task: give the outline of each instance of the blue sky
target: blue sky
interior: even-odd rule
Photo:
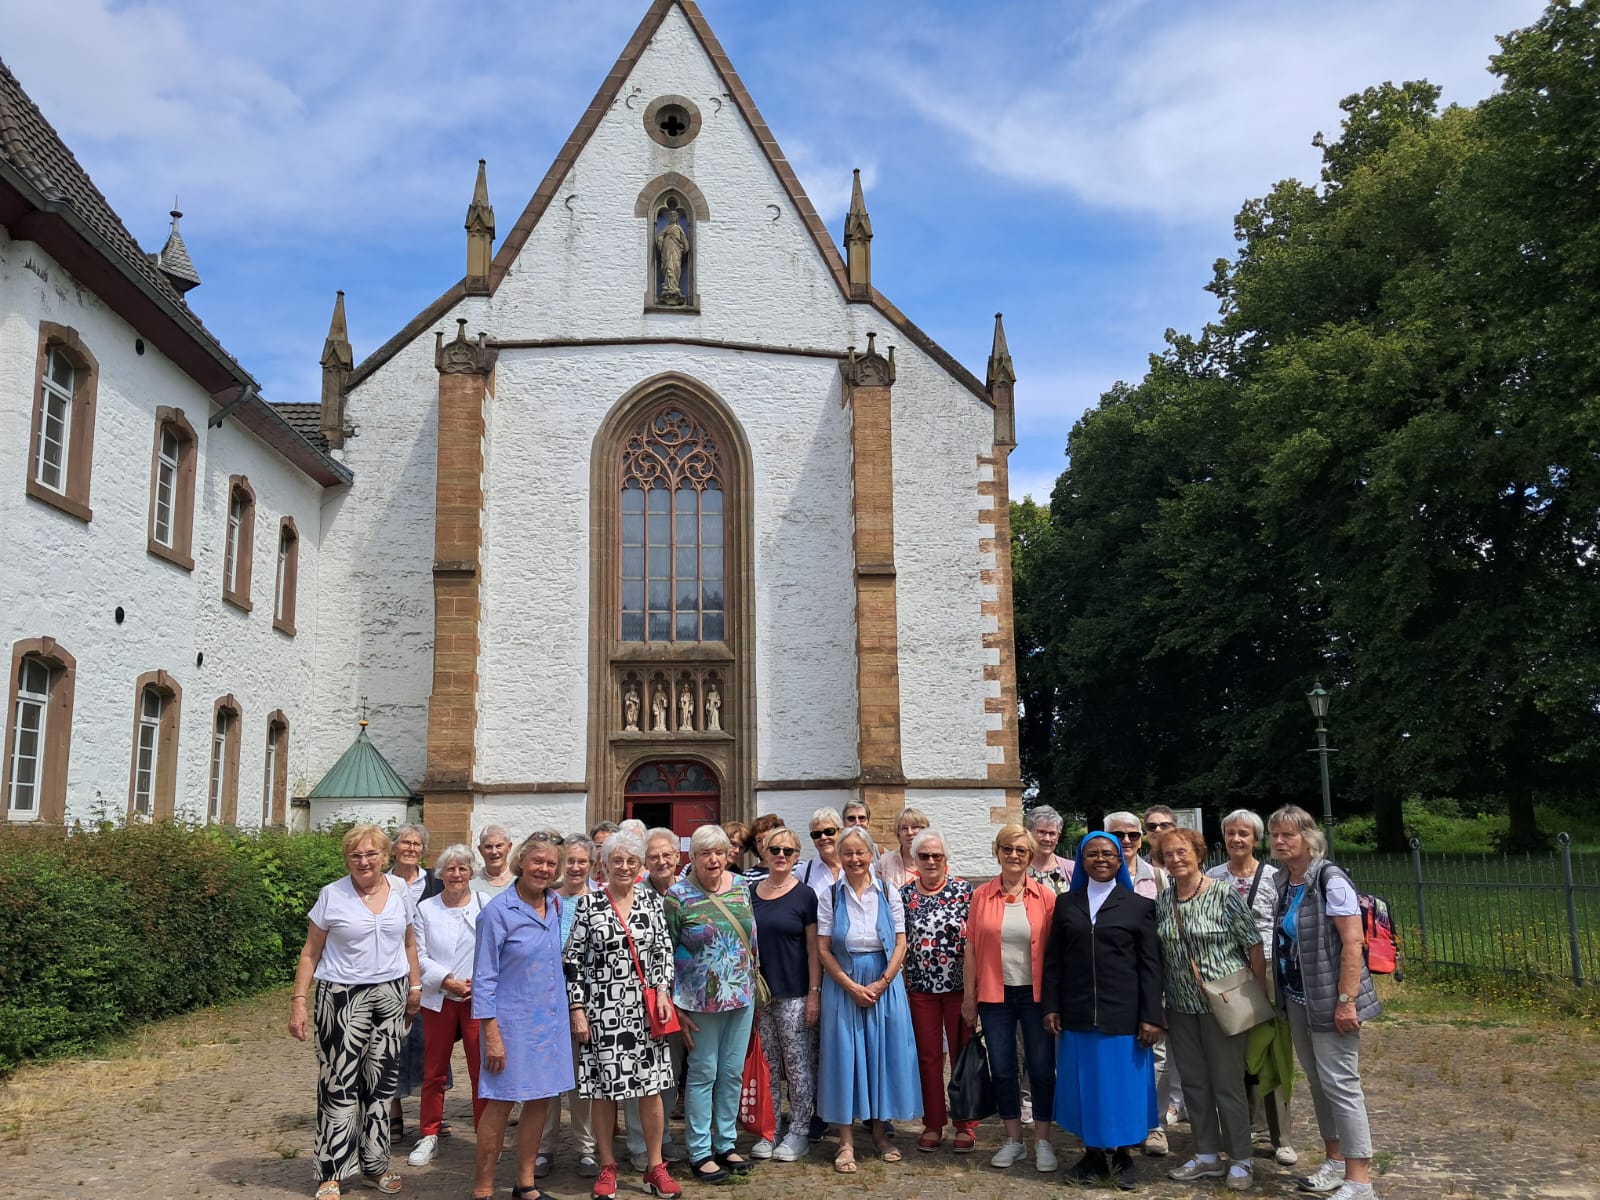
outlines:
[[[1494,35],[1532,23],[1544,6],[1532,0],[995,0],[704,0],[701,7],[838,241],[852,166],[861,166],[874,226],[874,281],[910,316],[981,377],[996,310],[1003,310],[1019,377],[1012,495],[1047,499],[1073,422],[1116,380],[1140,378],[1166,327],[1194,330],[1214,312],[1203,286],[1217,257],[1232,253],[1232,214],[1282,177],[1316,178],[1315,132],[1337,130],[1339,98],[1380,81],[1426,78],[1444,87],[1444,101],[1471,104],[1490,92]],[[388,0],[179,0],[135,4],[90,0],[0,0],[0,53],[147,249],[161,246],[174,194],[186,214],[182,230],[204,283],[191,303],[275,401],[316,399],[320,350],[335,289],[345,288],[357,359],[374,349],[462,273],[464,214],[478,157],[487,158],[499,226],[509,229],[647,6],[646,0],[483,0],[467,6]]]

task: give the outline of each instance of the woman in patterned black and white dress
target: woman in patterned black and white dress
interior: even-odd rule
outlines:
[[[580,1095],[592,1101],[591,1117],[600,1169],[592,1195],[607,1200],[616,1194],[617,1164],[614,1141],[618,1102],[638,1097],[648,1164],[643,1180],[646,1191],[658,1196],[678,1196],[682,1189],[671,1177],[661,1155],[665,1115],[660,1095],[673,1083],[667,1040],[651,1036],[644,1004],[644,984],[655,988],[660,1017],[672,1014],[673,953],[662,904],[653,887],[636,887],[645,848],[634,834],[620,831],[608,837],[600,851],[606,890],[581,896],[565,951],[572,1034],[579,1044],[578,1087]]]

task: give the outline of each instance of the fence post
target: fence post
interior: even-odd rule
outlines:
[[[1418,915],[1418,923],[1423,959],[1428,960],[1428,939],[1424,900],[1424,882],[1420,838],[1414,836],[1409,842],[1414,872],[1417,911]]]
[[[1575,891],[1571,857],[1571,838],[1569,833],[1563,832],[1557,836],[1562,862],[1570,953],[1572,965],[1572,976],[1575,986],[1582,987],[1584,982],[1580,949],[1579,932],[1575,902]]]

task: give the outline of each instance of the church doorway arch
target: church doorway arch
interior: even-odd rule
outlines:
[[[721,823],[721,784],[714,769],[700,762],[684,760],[651,760],[640,764],[629,774],[624,789],[624,818],[642,820],[648,828],[665,827],[679,835],[681,851],[686,852],[693,832],[702,825]]]

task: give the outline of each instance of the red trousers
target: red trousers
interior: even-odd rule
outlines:
[[[485,1102],[479,1098],[480,1046],[479,1036],[480,1022],[472,1017],[470,1002],[456,1001],[446,998],[438,1012],[428,1009],[421,1010],[424,1034],[424,1075],[420,1104],[420,1134],[438,1135],[443,1112],[445,1083],[455,1043],[459,1039],[464,1045],[472,1087],[474,1127],[479,1123]]]
[[[910,991],[908,995],[917,1054],[923,1105],[922,1124],[927,1131],[941,1132],[948,1119],[944,1048],[948,1043],[952,1063],[965,1044],[969,1031],[960,1017],[962,992],[935,994]],[[975,1131],[978,1121],[954,1122],[958,1131]]]

